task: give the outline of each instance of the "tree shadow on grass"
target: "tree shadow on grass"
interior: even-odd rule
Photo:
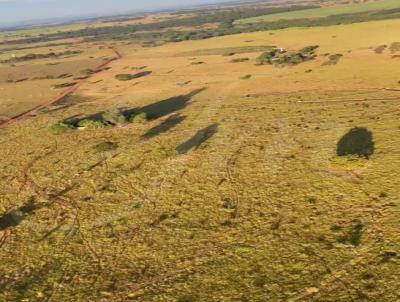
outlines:
[[[44,206],[43,205],[39,205],[35,203],[36,202],[32,199],[27,202],[27,203],[20,207],[16,209],[10,211],[0,216],[0,231],[8,229],[9,227],[13,227],[18,225],[31,214],[40,209]]]
[[[193,91],[187,94],[169,98],[149,105],[138,108],[123,111],[124,115],[129,116],[135,113],[140,112],[145,112],[150,119],[156,119],[168,115],[185,108],[190,104],[190,100],[195,96],[208,88],[201,88]]]
[[[374,145],[373,136],[372,132],[365,128],[359,128],[357,127],[352,129],[343,136],[339,141],[337,145],[337,156],[357,155],[360,157],[364,157],[368,159],[374,152]]]
[[[142,138],[146,139],[150,139],[168,131],[175,127],[186,119],[186,116],[180,116],[179,114],[175,114],[170,116],[164,121],[160,124],[150,129],[143,135],[142,134]]]
[[[215,123],[205,128],[200,130],[192,137],[188,140],[177,147],[176,150],[178,154],[185,154],[189,152],[191,149],[196,150],[204,143],[212,137],[218,132],[218,128],[219,124]]]
[[[181,110],[185,108],[189,105],[192,98],[203,91],[207,89],[206,87],[197,89],[187,94],[173,97],[145,106],[129,109],[121,109],[121,112],[127,119],[134,114],[145,112],[149,119],[157,119],[163,117]],[[87,119],[95,121],[102,121],[102,116],[105,111],[90,115],[75,115],[64,120],[63,122],[72,126],[77,126],[80,121]]]

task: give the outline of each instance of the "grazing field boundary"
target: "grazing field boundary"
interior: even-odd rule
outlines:
[[[94,69],[93,75],[88,78],[77,81],[73,86],[69,87],[60,94],[24,112],[19,114],[12,117],[7,120],[0,122],[0,129],[6,128],[8,126],[14,123],[26,118],[40,110],[45,108],[57,102],[70,95],[74,92],[83,84],[94,75],[95,75],[103,71],[105,67],[106,67],[113,62],[122,58],[121,53],[115,48],[111,46],[110,49],[115,53],[116,57],[109,59]]]

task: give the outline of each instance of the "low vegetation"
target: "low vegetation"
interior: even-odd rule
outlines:
[[[136,79],[150,75],[153,72],[151,71],[144,71],[134,74],[119,74],[115,76],[116,79],[122,81],[129,81],[135,79]]]
[[[264,53],[257,58],[257,65],[264,65],[268,64],[278,66],[288,66],[297,65],[303,62],[312,60],[316,57],[316,53],[315,53],[319,46],[308,46],[298,51],[291,52],[287,52],[286,50],[279,48]]]
[[[42,59],[54,58],[58,58],[67,56],[76,55],[82,53],[82,51],[75,51],[67,50],[62,52],[56,53],[52,52],[44,54],[29,54],[19,57],[13,57],[9,59],[4,60],[0,60],[0,63],[16,63]]]
[[[340,60],[343,56],[342,54],[333,54],[328,56],[328,60],[322,63],[323,66],[332,65],[336,65]]]

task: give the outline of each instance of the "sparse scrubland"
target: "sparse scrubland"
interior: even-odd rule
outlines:
[[[276,6],[257,4],[180,12],[115,20],[93,21],[91,28],[75,25],[10,32],[0,36],[0,162],[0,301],[59,301],[220,302],[311,301],[316,302],[361,301],[395,302],[399,300],[400,269],[400,176],[400,60],[392,58],[400,53],[398,8],[374,4],[373,10],[349,8],[340,7],[340,16],[327,14],[324,2],[309,1],[304,5],[283,4]],[[250,24],[240,19],[284,12],[307,19],[278,19]],[[307,8],[317,9],[316,19]],[[33,60],[29,54],[45,54]]]

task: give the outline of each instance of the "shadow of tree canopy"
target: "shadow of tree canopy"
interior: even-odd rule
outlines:
[[[146,106],[129,109],[122,109],[121,112],[127,119],[133,114],[138,113],[145,112],[149,119],[157,119],[171,114],[181,110],[185,108],[189,105],[192,98],[203,91],[207,89],[206,87],[197,89],[187,94],[173,97],[163,100],[157,102]],[[77,126],[80,121],[87,119],[95,121],[101,121],[104,111],[89,115],[75,115],[68,118],[62,122],[73,126]]]
[[[5,215],[0,216],[0,230],[4,230],[10,227],[13,227],[19,225],[23,220],[27,218],[28,215],[33,213],[37,210],[41,209],[43,206],[35,203],[34,199],[30,199],[27,203],[20,207],[9,212],[4,214]]]
[[[364,157],[368,159],[374,152],[374,145],[373,136],[372,132],[365,128],[359,127],[355,127],[348,132],[341,138],[337,144],[337,156],[357,155],[360,157]]]
[[[184,154],[188,153],[191,149],[197,150],[201,145],[212,137],[218,132],[218,128],[219,124],[215,123],[205,128],[200,130],[192,137],[188,140],[177,147],[176,150],[178,154]]]
[[[175,114],[171,116],[170,116],[164,121],[160,124],[148,130],[142,137],[146,139],[149,139],[159,135],[166,132],[175,127],[179,124],[186,119],[186,116],[180,116],[179,114]]]
[[[183,109],[189,105],[192,98],[208,88],[201,88],[193,91],[187,94],[169,98],[143,107],[123,111],[124,115],[128,116],[134,113],[139,112],[143,112],[147,113],[148,117],[151,119],[155,119],[171,114],[175,112]]]

